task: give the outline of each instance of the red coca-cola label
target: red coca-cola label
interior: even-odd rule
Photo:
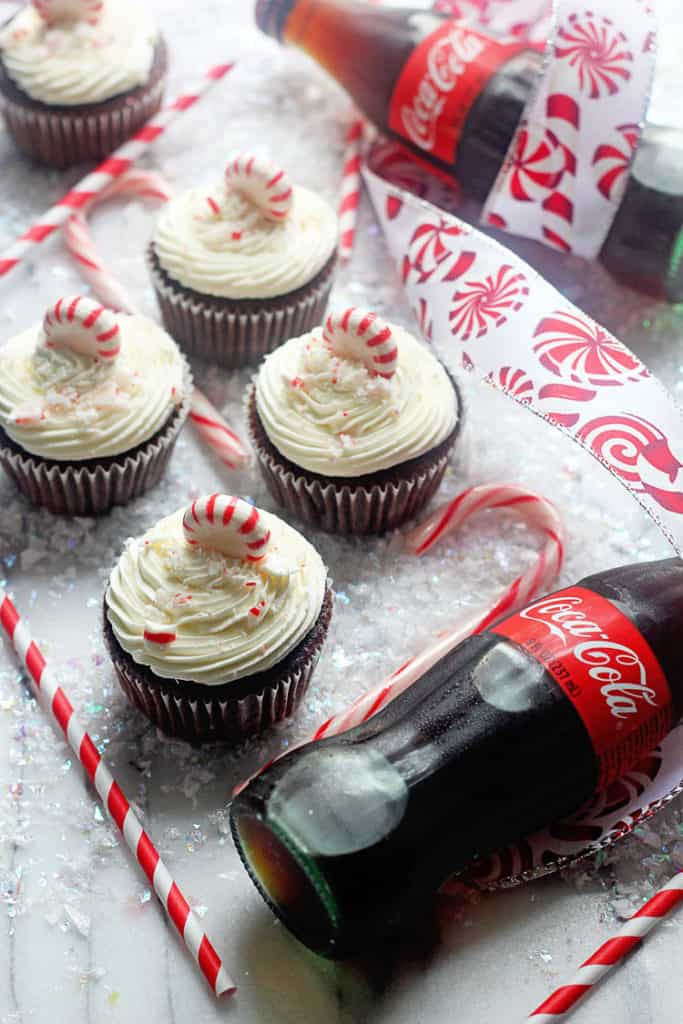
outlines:
[[[672,727],[673,711],[669,687],[655,654],[633,623],[609,600],[583,587],[573,587],[545,597],[493,627],[493,632],[515,643],[542,664],[572,702],[591,738],[599,764],[599,786],[603,787],[621,775],[665,737]]]
[[[415,145],[449,163],[454,161],[458,140],[469,110],[487,83],[503,64],[528,46],[518,43],[500,43],[454,21],[445,21],[439,28],[425,38],[412,53],[401,72],[392,96],[389,113],[389,128]]]

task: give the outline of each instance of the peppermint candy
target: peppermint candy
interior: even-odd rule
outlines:
[[[378,375],[388,379],[392,377],[396,371],[398,359],[398,350],[392,330],[376,313],[368,312],[351,307],[340,315],[329,314],[323,329],[323,338],[332,353],[340,357],[360,361],[372,375]]]
[[[270,539],[270,533],[258,509],[241,498],[222,494],[214,494],[196,500],[185,512],[183,518],[183,531],[188,544],[215,551],[227,556],[254,563],[262,561],[265,557]]]
[[[252,154],[247,153],[239,155],[229,162],[226,168],[225,177],[228,189],[235,191],[254,204],[266,219],[275,222],[284,220],[290,213],[293,201],[293,188],[285,171],[272,162],[258,157]]]
[[[33,0],[33,6],[43,20],[49,26],[63,22],[74,21],[84,21],[95,26],[101,18],[104,6],[103,0]]]
[[[74,352],[89,356],[94,359],[113,360],[120,352],[120,330],[115,313],[93,300],[82,296],[60,298],[45,314],[42,327],[44,345],[48,348],[68,348]]]

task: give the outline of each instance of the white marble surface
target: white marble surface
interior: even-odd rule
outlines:
[[[605,862],[460,906],[442,902],[437,944],[422,943],[420,955],[382,949],[375,965],[334,965],[318,960],[293,941],[267,910],[240,866],[226,827],[226,805],[232,784],[402,661],[453,615],[454,608],[496,590],[533,557],[533,543],[513,520],[481,520],[420,564],[402,552],[400,538],[361,544],[312,535],[329,563],[339,595],[331,637],[311,692],[297,720],[238,750],[196,751],[162,739],[126,703],[116,686],[99,637],[102,583],[125,538],[205,489],[235,489],[270,504],[253,471],[231,475],[221,470],[186,430],[167,479],[154,494],[97,522],[58,520],[30,507],[1,479],[0,572],[91,731],[229,965],[240,987],[235,1000],[215,1003],[95,800],[77,764],[28,694],[9,648],[0,643],[0,1024],[234,1022],[242,1024],[324,1024],[373,1021],[391,1024],[432,1024],[519,1021],[676,866],[683,867],[680,801],[619,847]],[[228,152],[254,142],[289,166],[297,179],[334,197],[340,163],[343,98],[300,57],[280,52],[250,28],[251,0],[154,1],[170,41],[173,91],[206,64],[232,57],[243,58],[233,76],[159,144],[148,161],[181,187],[219,171]],[[630,498],[585,456],[504,398],[467,381],[467,430],[442,492],[451,495],[467,484],[507,477],[551,492],[564,506],[571,524],[567,582],[604,565],[663,554],[667,549]],[[678,394],[683,389],[682,314],[616,288],[601,271],[545,256],[542,265],[577,300],[631,343]],[[680,979],[681,914],[668,923],[573,1016],[577,1024],[680,1024],[683,1001]],[[38,319],[48,301],[80,285],[56,241],[0,286],[0,336]],[[11,240],[79,174],[56,175],[25,163],[0,131],[0,247]],[[340,280],[334,298],[367,303],[410,323],[370,210],[364,207],[355,264]],[[154,313],[141,258],[151,213],[135,202],[97,214],[95,232],[100,244],[147,312]],[[246,376],[198,368],[201,384],[237,424]]]

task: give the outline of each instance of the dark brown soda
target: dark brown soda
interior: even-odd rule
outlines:
[[[481,857],[578,810],[595,793],[599,766],[591,739],[575,707],[545,668],[515,644],[489,631],[466,640],[372,719],[344,734],[301,747],[266,769],[236,798],[232,808],[232,830],[245,866],[266,900],[299,939],[318,952],[338,959],[370,949],[418,913],[446,879]],[[635,624],[656,656],[672,691],[674,722],[683,716],[683,677],[679,644],[683,622],[683,563],[678,558],[615,569],[583,580],[580,586],[605,597]]]
[[[507,62],[489,81],[468,112],[457,141],[454,163],[447,163],[389,129],[388,121],[392,95],[404,66],[417,45],[451,16],[422,9],[381,7],[352,0],[258,0],[255,13],[261,29],[276,38],[305,51],[348,91],[367,118],[438,172],[456,180],[471,197],[483,204],[495,181],[539,73],[542,58],[537,50],[530,48]],[[680,133],[660,130],[646,123],[626,190],[600,254],[600,261],[623,283],[674,303],[683,300],[683,159]]]

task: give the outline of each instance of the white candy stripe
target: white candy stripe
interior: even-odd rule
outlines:
[[[26,668],[26,653],[32,642],[29,630],[19,617],[11,633],[11,616],[5,604],[3,611],[7,618],[6,633]],[[132,853],[139,861],[137,848],[143,829],[129,804],[121,828],[122,836]],[[184,928],[182,936],[194,958],[198,963],[198,952],[205,935],[198,919],[190,909]],[[115,780],[99,754],[93,781],[94,786],[106,809]],[[91,745],[92,741],[76,717],[75,712],[70,714],[66,731],[66,739],[74,754],[83,762],[81,751],[84,739]],[[216,995],[234,991],[235,987],[219,959],[217,973],[215,978],[212,964],[199,964]],[[167,912],[169,894],[174,882],[164,863],[159,857],[155,868],[153,885]],[[27,674],[32,686],[44,705],[58,722],[51,700],[58,685],[46,665],[41,676],[41,682],[48,681],[45,690],[37,688],[28,670]],[[0,607],[7,602],[12,612],[16,611],[3,588],[0,587]],[[38,651],[37,644],[33,648]]]
[[[183,937],[186,945],[196,960],[198,958],[199,948],[204,936],[204,932],[199,920],[192,911],[188,916]]]
[[[44,241],[52,232],[48,229],[60,227],[74,211],[81,208],[112,181],[126,171],[131,161],[135,160],[152,145],[174,119],[178,117],[231,70],[232,65],[225,64],[210,68],[193,90],[180,96],[139,130],[134,138],[125,143],[111,154],[95,171],[86,176],[56,204],[51,208],[12,245],[0,254],[0,277],[6,275],[22,260],[26,253]]]
[[[31,637],[28,628],[24,622],[20,619],[15,629],[13,639],[13,645],[23,664],[25,664],[26,653],[31,642]]]
[[[54,697],[56,691],[59,687],[59,683],[49,666],[46,666],[41,676],[40,691],[42,699],[47,708],[51,710],[51,703]]]
[[[154,873],[153,880],[153,887],[156,893],[165,907],[167,907],[169,893],[173,884],[173,879],[164,862],[160,859],[157,863]]]
[[[134,855],[137,855],[137,849],[140,837],[143,831],[142,825],[138,820],[133,810],[129,808],[124,820],[122,832],[127,845]]]

